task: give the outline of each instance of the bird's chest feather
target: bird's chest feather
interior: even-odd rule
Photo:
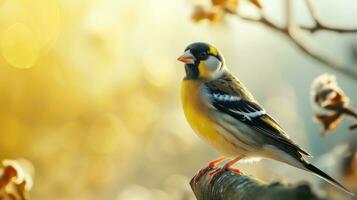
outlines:
[[[212,112],[202,96],[201,82],[194,80],[183,80],[181,87],[181,99],[185,115],[189,123],[195,132],[218,150],[228,155],[231,154],[235,154],[236,149],[219,133],[219,126],[216,122],[212,113]]]

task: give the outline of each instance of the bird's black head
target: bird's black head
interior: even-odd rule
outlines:
[[[209,44],[200,42],[189,44],[186,48],[183,55],[177,59],[185,64],[186,75],[185,79],[200,79],[198,78],[205,79],[212,79],[215,75],[217,73],[222,70],[224,61],[223,57],[215,47]]]

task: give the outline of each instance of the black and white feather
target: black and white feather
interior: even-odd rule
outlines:
[[[268,141],[274,141],[273,143],[278,145],[278,147],[287,149],[291,149],[290,153],[297,157],[301,157],[301,153],[305,155],[310,156],[310,154],[294,143],[284,131],[281,127],[259,104],[254,101],[244,99],[237,95],[227,93],[217,88],[213,89],[206,85],[205,93],[213,107],[219,111],[230,116],[249,127],[253,130],[262,135],[262,137],[266,137]]]

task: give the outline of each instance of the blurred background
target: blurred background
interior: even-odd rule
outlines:
[[[209,161],[220,155],[198,138],[185,121],[179,99],[180,82],[184,75],[183,66],[175,60],[190,42],[203,41],[212,43],[222,51],[229,67],[254,94],[256,98],[280,123],[295,141],[314,155],[312,161],[335,177],[339,177],[339,171],[331,167],[337,160],[330,151],[343,149],[347,142],[357,139],[357,134],[348,130],[348,125],[346,121],[329,135],[322,138],[320,125],[314,122],[310,96],[310,85],[314,78],[323,73],[335,74],[340,85],[351,99],[351,105],[357,107],[357,81],[332,71],[304,54],[285,38],[261,25],[240,21],[235,17],[228,17],[221,23],[212,24],[206,21],[196,24],[189,18],[195,4],[207,4],[209,0],[76,0],[0,0],[0,159],[25,159],[32,163],[35,170],[34,181],[31,197],[37,200],[127,199],[136,200],[156,200],[167,199],[188,200],[194,198],[189,186],[190,178]],[[292,183],[304,180],[313,183],[315,188],[319,186],[317,177],[274,161],[264,160],[255,164],[244,163],[236,165],[244,172],[266,181],[279,180]],[[357,60],[352,51],[357,45],[357,34],[340,35],[335,33],[319,32],[312,37],[327,53],[356,67]],[[330,24],[346,27],[357,27],[357,1],[319,0],[318,5],[322,19]],[[282,0],[264,0],[263,4],[269,17],[282,25]],[[295,0],[296,21],[309,25],[310,18],[302,0]],[[242,0],[242,9],[254,13],[256,9]]]

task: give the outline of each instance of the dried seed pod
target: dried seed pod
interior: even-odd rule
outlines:
[[[316,110],[315,118],[318,122],[322,124],[324,134],[332,130],[338,126],[341,121],[341,117],[344,115],[351,116],[357,118],[356,112],[349,108],[349,99],[341,88],[339,87],[335,76],[326,74],[324,74],[317,77],[313,82],[311,88],[311,92],[312,102]]]
[[[312,84],[311,91],[311,96],[313,97],[313,101],[315,105],[319,108],[324,108],[330,110],[332,109],[328,107],[343,107],[348,106],[349,102],[349,98],[348,98],[340,87],[339,87],[335,76],[326,74],[324,74],[317,77]]]

